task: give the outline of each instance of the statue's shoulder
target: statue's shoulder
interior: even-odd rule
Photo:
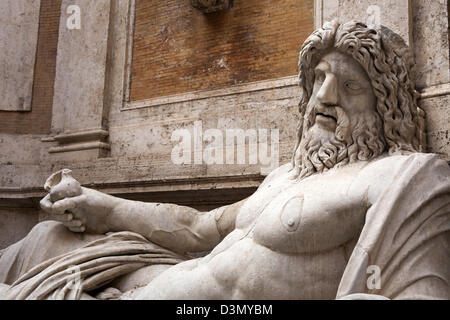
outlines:
[[[386,172],[392,175],[399,170],[403,171],[406,167],[439,166],[439,167],[443,166],[450,169],[446,161],[442,160],[437,154],[429,153],[411,153],[406,155],[391,155],[378,158],[372,161],[366,166],[365,170],[372,173],[381,173]]]
[[[290,176],[292,168],[292,164],[289,162],[275,169],[269,173],[260,186],[260,188],[267,184],[276,180],[276,181],[280,181],[282,179],[286,179]]]
[[[378,158],[371,161],[362,169],[358,176],[357,180],[360,187],[369,187],[370,192],[369,197],[374,200],[383,192],[399,179],[400,176],[403,179],[412,179],[417,175],[421,175],[426,174],[428,178],[447,176],[450,183],[450,168],[445,160],[440,159],[438,155],[430,153],[413,153],[406,155],[391,155]]]

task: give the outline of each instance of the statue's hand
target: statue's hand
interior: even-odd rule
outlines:
[[[109,231],[109,229],[106,222],[111,211],[111,202],[107,195],[92,189],[81,187],[79,183],[71,175],[71,170],[64,169],[52,175],[47,181],[44,187],[49,192],[40,202],[41,208],[46,212],[52,215],[54,219],[63,223],[67,228],[73,232],[85,232],[97,234],[103,234]]]

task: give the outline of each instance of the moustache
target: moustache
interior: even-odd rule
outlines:
[[[350,119],[344,109],[337,105],[331,106],[326,106],[317,102],[311,109],[307,117],[307,127],[308,129],[315,124],[315,120],[317,115],[321,115],[336,120],[336,125],[335,136],[339,141],[349,143],[351,139],[350,130],[351,128]]]

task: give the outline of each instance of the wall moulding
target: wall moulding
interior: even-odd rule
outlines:
[[[111,194],[140,193],[150,193],[188,191],[234,189],[238,193],[240,188],[252,188],[256,189],[265,177],[258,174],[243,174],[239,175],[214,176],[191,178],[193,177],[184,177],[138,181],[95,182],[91,183],[82,183],[84,187],[94,188],[99,191]],[[26,199],[35,198],[38,202],[46,193],[42,187],[0,187],[0,207],[10,199]],[[89,169],[81,169],[84,171]]]
[[[420,98],[423,99],[431,98],[436,97],[448,95],[450,95],[450,83],[444,83],[446,84],[441,84],[422,89],[420,94],[421,94]]]
[[[137,101],[125,102],[121,111],[133,110],[137,109],[146,108],[176,103],[186,102],[231,95],[237,95],[252,92],[280,88],[298,86],[298,81],[297,76],[291,76],[282,78],[262,81],[245,84],[237,85],[221,89],[203,91],[191,92],[155,98]],[[450,83],[446,83],[426,88],[420,91],[420,99],[425,99],[450,94]]]
[[[75,143],[74,144],[62,146],[52,147],[49,149],[49,153],[58,153],[74,151],[78,151],[95,149],[99,149],[110,150],[110,146],[109,144],[97,141],[96,141],[91,142]]]
[[[122,111],[158,106],[168,104],[192,101],[204,99],[224,96],[241,94],[245,93],[293,86],[297,86],[297,76],[290,76],[277,79],[267,80],[231,86],[226,88],[211,90],[191,92],[143,100],[129,102],[125,102],[123,106]]]
[[[128,7],[125,18],[126,20],[125,25],[126,23],[126,42],[125,61],[124,68],[123,91],[123,103],[125,104],[130,102],[131,73],[133,50],[134,27],[135,19],[135,6],[136,8],[135,0],[128,0]]]
[[[86,150],[93,149],[99,149],[110,150],[110,145],[105,141],[109,134],[108,131],[101,129],[93,129],[80,132],[68,133],[60,134],[53,137],[54,142],[55,140],[60,145],[53,147],[49,148],[49,153],[55,153]]]

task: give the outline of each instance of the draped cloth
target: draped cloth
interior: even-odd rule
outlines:
[[[47,260],[32,268],[18,279],[10,287],[0,287],[0,296],[5,299],[54,299],[58,300],[67,299],[79,299],[84,292],[89,292],[103,286],[120,276],[149,265],[160,264],[166,264],[173,265],[185,260],[186,258],[151,243],[143,237],[135,233],[129,232],[117,232],[93,241],[80,248]]]
[[[391,185],[387,186],[379,199],[368,210],[364,226],[344,272],[337,294],[339,300],[349,295],[362,294],[380,295],[392,299],[450,299],[450,169],[445,161],[439,160],[435,154],[414,154],[406,158],[395,176]],[[374,282],[375,268],[379,269],[380,281],[378,285]]]

